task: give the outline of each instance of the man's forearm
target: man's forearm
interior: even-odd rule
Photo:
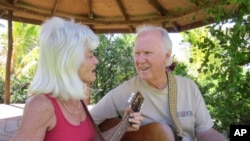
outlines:
[[[210,129],[209,130],[202,133],[197,133],[197,140],[200,141],[227,141],[227,139],[220,133],[215,130],[215,129],[212,128]]]

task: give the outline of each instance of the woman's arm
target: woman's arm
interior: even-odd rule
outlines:
[[[40,95],[29,98],[26,102],[22,118],[19,129],[16,132],[12,138],[11,141],[43,141],[47,129],[51,128],[50,126],[51,120],[54,114],[54,110],[52,105],[43,95]]]

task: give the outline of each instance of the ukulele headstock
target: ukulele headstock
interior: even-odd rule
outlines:
[[[139,112],[140,111],[144,101],[144,98],[139,91],[135,93],[132,93],[128,101],[129,102],[131,103],[131,108],[133,112]]]

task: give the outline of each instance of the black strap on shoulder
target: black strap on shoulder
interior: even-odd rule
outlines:
[[[82,100],[81,101],[82,105],[84,109],[87,114],[88,117],[90,118],[92,125],[94,128],[96,132],[96,135],[94,141],[105,141],[105,140],[101,133],[99,129],[95,123],[91,115],[90,114],[88,109]]]

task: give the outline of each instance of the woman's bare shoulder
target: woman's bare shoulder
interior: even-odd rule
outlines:
[[[43,140],[44,135],[49,127],[53,124],[54,113],[54,109],[52,104],[48,98],[45,97],[47,96],[41,95],[37,95],[31,97],[26,101],[23,114],[19,129],[18,130],[13,138],[14,141],[17,140],[27,139],[28,140]]]
[[[52,109],[54,109],[52,104],[48,98],[44,95],[35,95],[30,97],[29,97],[26,102],[25,105],[25,110],[37,112],[45,112],[47,113],[55,111]]]

